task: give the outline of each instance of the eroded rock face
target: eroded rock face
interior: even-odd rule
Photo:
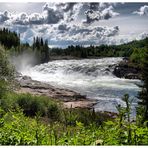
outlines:
[[[127,61],[123,61],[121,62],[117,65],[115,67],[113,73],[114,75],[120,78],[133,79],[141,79],[141,71],[140,67],[136,67],[129,65],[129,62]]]

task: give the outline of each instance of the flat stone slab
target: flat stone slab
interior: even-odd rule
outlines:
[[[18,81],[20,85],[20,89],[19,89],[15,92],[20,93],[29,93],[35,95],[44,95],[49,97],[50,98],[54,98],[59,100],[62,101],[65,108],[92,108],[96,103],[96,101],[95,100],[91,100],[85,97],[87,96],[83,95],[82,95],[79,93],[66,89],[57,88],[49,84],[40,82],[38,81],[33,80],[29,77],[25,76],[21,76],[23,77],[18,80]]]

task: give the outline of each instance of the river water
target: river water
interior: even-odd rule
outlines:
[[[102,58],[100,59],[95,59],[73,60],[58,60],[49,62],[49,63],[38,65],[34,67],[24,69],[20,72],[24,75],[30,76],[32,79],[49,83],[50,84],[60,88],[64,88],[68,89],[73,90],[87,96],[88,98],[97,100],[97,104],[95,106],[95,110],[100,111],[104,111],[117,112],[116,106],[120,103],[123,107],[126,104],[122,101],[121,97],[122,98],[124,94],[128,93],[130,97],[130,100],[134,100],[132,102],[132,115],[135,116],[135,106],[137,105],[137,101],[136,97],[139,90],[140,90],[138,86],[136,85],[140,83],[140,80],[136,80],[122,79],[118,78],[112,74],[114,65],[118,63],[123,59],[121,58]]]

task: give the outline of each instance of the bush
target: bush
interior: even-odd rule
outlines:
[[[90,111],[92,110],[81,108],[72,108],[70,109],[63,109],[63,119],[64,124],[69,125],[76,126],[76,121],[80,122],[84,124],[86,126],[94,123],[95,124],[98,126],[100,126],[103,122],[108,120],[112,118],[108,115],[109,114],[96,112],[94,110]]]
[[[42,116],[47,116],[51,118],[52,119],[54,119],[56,115],[56,117],[58,117],[59,109],[57,103],[47,97],[43,96],[34,96],[30,94],[19,94],[17,97],[16,104],[17,102],[18,106],[22,108],[24,113],[26,114],[24,115],[31,116],[35,116],[36,114],[40,114]]]
[[[3,48],[0,44],[0,80],[4,80],[8,82],[12,82],[14,79],[14,68],[10,63],[8,60],[7,54],[4,48],[4,46]]]
[[[38,96],[32,95],[28,93],[29,94],[18,94],[10,92],[6,94],[2,97],[0,106],[6,111],[13,109],[17,109],[18,107],[22,109],[23,109],[23,113],[27,116],[31,116],[32,117],[38,114],[41,116],[46,116],[52,119],[57,119],[57,121],[60,117],[60,106],[53,100],[47,97],[43,96]]]
[[[32,119],[25,116],[24,115],[19,109],[17,112],[11,112],[11,111],[4,114],[2,118],[0,120],[0,144],[3,145],[45,145],[49,144],[49,139],[47,127],[35,119]],[[3,110],[0,110],[0,114],[2,111]]]

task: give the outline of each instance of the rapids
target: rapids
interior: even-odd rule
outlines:
[[[122,58],[102,58],[100,59],[94,59],[72,60],[60,60],[52,61],[47,63],[24,69],[20,72],[24,75],[30,76],[33,80],[36,80],[45,82],[57,87],[62,88],[73,90],[87,96],[88,98],[97,100],[97,104],[95,106],[95,110],[100,111],[104,111],[117,112],[116,106],[120,103],[123,107],[126,104],[120,99],[122,98],[124,94],[128,93],[130,97],[130,100],[134,100],[132,102],[132,115],[135,116],[135,108],[137,104],[137,100],[136,98],[137,94],[140,89],[137,85],[137,84],[141,83],[140,80],[136,80],[122,79],[118,78],[112,74],[115,64],[116,64],[122,60]]]

